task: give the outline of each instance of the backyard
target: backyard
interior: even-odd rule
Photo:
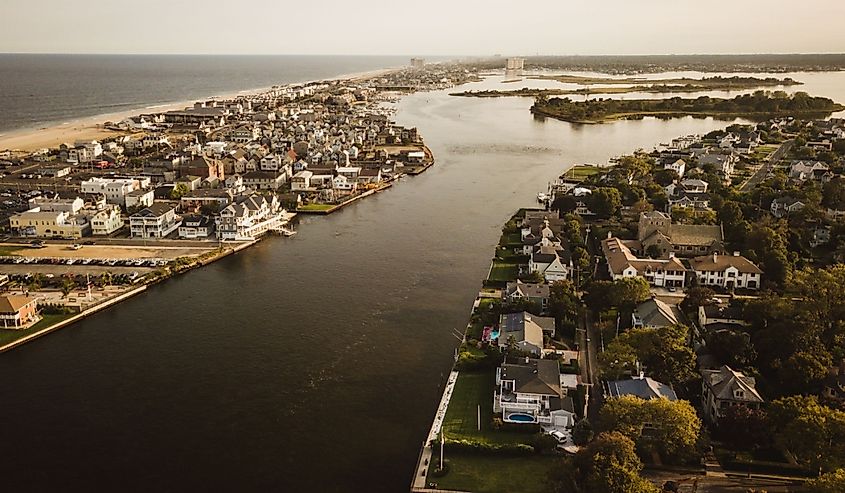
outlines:
[[[23,330],[0,330],[0,347],[10,343],[39,331],[73,316],[73,314],[62,314],[54,315],[42,315],[43,319],[31,327]]]
[[[437,484],[437,488],[442,489],[488,493],[539,493],[549,491],[549,474],[560,462],[560,457],[535,455],[519,457],[492,456],[488,455],[449,454],[445,457],[449,466],[449,472],[443,477],[436,478],[430,475],[427,482]],[[432,457],[432,461],[438,460]]]

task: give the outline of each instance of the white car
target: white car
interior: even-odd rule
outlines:
[[[566,441],[569,437],[564,433],[558,430],[552,430],[548,432],[549,435],[555,438],[558,442],[562,442]]]

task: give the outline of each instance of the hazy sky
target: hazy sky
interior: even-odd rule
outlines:
[[[300,0],[0,0],[3,23],[0,32],[0,52],[105,53],[354,54],[452,55],[525,54],[802,53],[845,53],[845,3],[841,0],[513,0]]]

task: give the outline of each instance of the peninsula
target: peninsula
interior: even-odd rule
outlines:
[[[549,117],[574,123],[598,123],[624,119],[639,119],[647,116],[664,117],[699,116],[703,117],[734,118],[740,117],[758,119],[763,119],[780,116],[826,116],[834,112],[844,110],[845,106],[823,97],[814,97],[802,92],[790,96],[783,92],[770,93],[758,91],[753,94],[741,95],[731,99],[703,96],[696,98],[641,99],[623,100],[602,98],[583,101],[574,101],[568,98],[547,98],[539,95],[530,110],[536,115]]]

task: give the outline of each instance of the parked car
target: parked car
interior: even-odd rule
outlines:
[[[563,442],[567,440],[568,436],[562,432],[558,430],[550,430],[547,434],[553,437],[559,442]]]

